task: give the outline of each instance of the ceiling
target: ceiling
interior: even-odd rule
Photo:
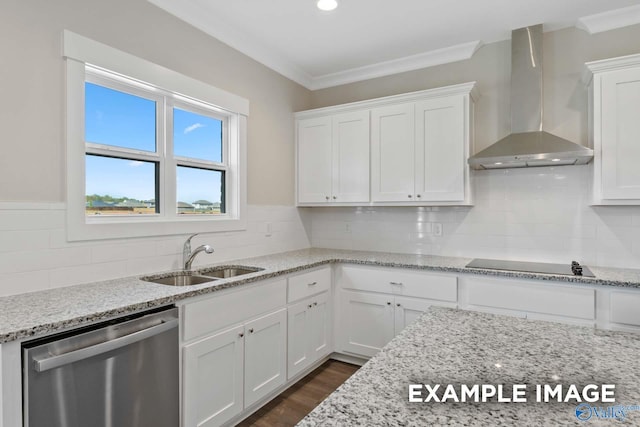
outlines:
[[[349,0],[339,0],[338,9],[323,13],[315,7],[316,0],[194,0],[186,1],[164,0],[147,0],[291,79],[312,90],[470,58],[482,44],[508,39],[512,29],[544,22],[544,31],[576,26],[592,33],[640,23],[640,0]]]

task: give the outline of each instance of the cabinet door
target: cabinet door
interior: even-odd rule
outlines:
[[[602,76],[601,134],[602,178],[602,196],[606,199],[640,199],[640,168],[637,163],[640,156],[640,121],[637,114],[640,109],[640,68],[610,72]]]
[[[371,178],[372,182],[371,197],[373,202],[412,202],[414,196],[415,130],[414,121],[415,123],[414,103],[409,103],[378,108],[371,110]]]
[[[311,298],[288,307],[288,352],[287,354],[288,358],[287,375],[289,379],[298,374],[311,364],[311,334],[309,333],[311,326],[311,308],[313,307]]]
[[[329,303],[330,299],[327,291],[312,298],[312,302],[310,331],[310,341],[311,363],[315,362],[326,355],[330,352],[331,314]]]
[[[369,202],[369,110],[347,113],[334,116],[332,120],[332,140],[333,144],[332,169],[332,202]]]
[[[463,201],[465,197],[465,172],[467,168],[465,155],[466,135],[464,103],[464,97],[459,95],[432,99],[416,103],[416,148],[415,165],[416,199],[424,201]]]
[[[297,122],[297,147],[298,203],[327,203],[331,196],[331,167],[332,155],[331,140],[332,136],[331,125],[331,117],[318,118],[301,120]]]
[[[395,313],[394,331],[396,335],[402,331],[407,326],[416,321],[418,317],[426,311],[432,304],[432,302],[416,298],[396,297],[395,302],[394,315]]]
[[[209,427],[218,426],[241,412],[243,408],[243,393],[244,327],[240,325],[183,347],[184,378],[183,389],[183,414],[185,427]]]
[[[340,323],[336,329],[339,336],[341,350],[350,353],[367,357],[372,357],[393,338],[394,330],[393,296],[373,294],[341,290]]]
[[[286,329],[287,313],[285,308],[245,324],[245,376],[244,389],[245,409],[284,383],[286,378]]]

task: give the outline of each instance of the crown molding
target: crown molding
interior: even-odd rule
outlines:
[[[475,81],[465,83],[423,90],[371,99],[347,103],[335,106],[324,107],[303,111],[295,112],[294,115],[297,119],[308,118],[330,114],[342,113],[366,109],[382,107],[388,105],[395,105],[401,103],[406,103],[420,101],[427,97],[430,98],[443,97],[455,95],[468,95],[476,102],[479,97]]]
[[[324,75],[314,77],[309,89],[316,90],[370,79],[449,63],[470,59],[477,50],[483,45],[480,40],[456,45],[419,54],[396,59]]]
[[[576,26],[578,28],[586,31],[590,34],[594,34],[628,26],[640,23],[640,5],[632,6],[583,17],[577,21]]]
[[[314,77],[286,58],[243,34],[227,24],[197,2],[177,2],[173,0],[146,0],[149,2],[184,21],[246,55],[273,70],[310,90],[316,90],[428,67],[469,59],[483,43],[475,41],[383,62]]]
[[[177,2],[173,0],[146,0],[149,2],[235,49],[291,80],[307,88],[312,85],[312,77],[298,66],[257,42],[248,38],[243,34],[221,20],[207,9],[195,2]]]

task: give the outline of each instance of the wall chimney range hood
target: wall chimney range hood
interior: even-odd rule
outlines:
[[[473,169],[492,169],[563,165],[586,164],[593,158],[593,150],[551,134],[542,130],[543,112],[543,82],[542,61],[543,25],[538,25],[512,30],[511,107],[511,134],[472,156],[467,161]]]

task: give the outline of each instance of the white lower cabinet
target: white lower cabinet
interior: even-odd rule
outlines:
[[[286,381],[286,308],[274,312],[185,346],[183,356],[186,368],[184,372],[184,413],[185,426],[219,426],[273,391]]]
[[[288,307],[288,379],[294,377],[330,352],[330,325],[329,292],[324,292],[318,295],[305,299]]]
[[[225,421],[240,413],[243,409],[244,359],[244,325],[240,325],[185,346],[183,350],[184,376],[183,380],[184,426],[208,427],[221,425]]]
[[[221,291],[219,295],[197,298],[182,305],[182,358],[183,370],[182,427],[209,427],[223,425],[283,385],[286,380],[286,341],[287,337],[286,278],[256,284],[240,290]]]
[[[286,363],[287,313],[285,308],[276,312],[249,322],[245,324],[245,358],[244,395],[245,407],[249,407],[284,383],[286,379]]]
[[[414,298],[354,291],[342,290],[339,297],[340,301],[340,322],[336,329],[338,336],[338,350],[365,357],[372,357],[386,345],[391,339],[432,305],[432,301]]]
[[[461,288],[461,295],[460,308],[509,315],[531,319],[548,320],[577,324],[591,325],[595,324],[596,318],[595,308],[596,302],[596,294],[594,288],[582,285],[574,286],[557,283],[547,284],[537,281],[495,278],[480,278],[472,276],[461,276],[460,280]]]

